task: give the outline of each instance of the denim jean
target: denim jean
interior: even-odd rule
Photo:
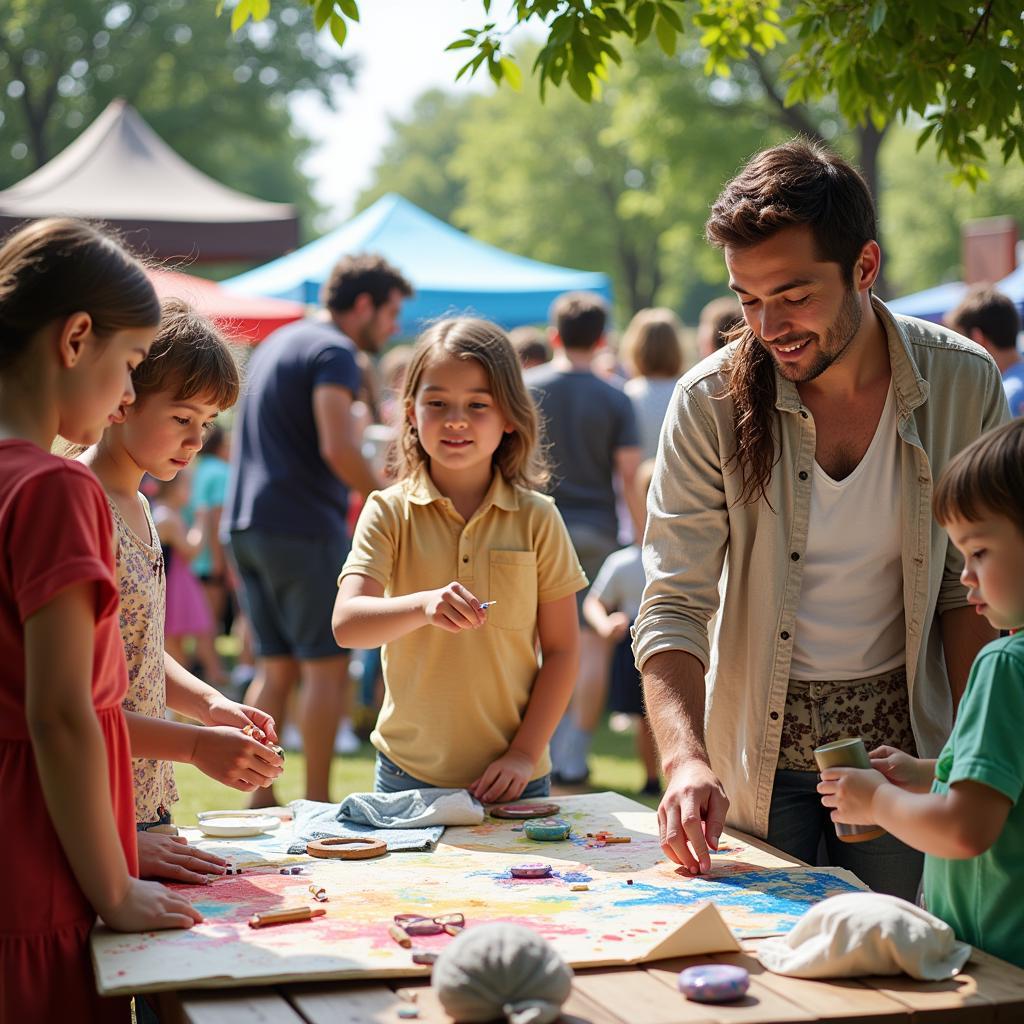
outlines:
[[[776,772],[770,808],[767,843],[810,864],[839,866],[849,870],[874,891],[894,895],[912,902],[916,902],[923,866],[923,855],[889,835],[859,843],[845,843],[836,836],[829,809],[823,806],[816,788],[819,778],[816,772],[781,770]]]
[[[396,765],[384,755],[377,752],[375,768],[374,791],[380,793],[393,793],[416,789],[433,789],[437,788],[410,775]],[[550,796],[550,775],[546,774],[530,781],[518,799],[531,799]]]
[[[170,825],[172,821],[171,813],[166,808],[161,805],[157,812],[158,816],[156,820],[149,822],[137,822],[136,827],[138,832],[150,831],[150,830],[158,827]]]

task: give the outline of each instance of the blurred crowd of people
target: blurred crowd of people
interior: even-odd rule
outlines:
[[[273,711],[290,745],[313,748],[308,793],[326,800],[330,756],[354,751],[375,722],[383,694],[380,651],[337,651],[325,610],[366,492],[387,485],[389,452],[405,412],[400,398],[414,345],[395,340],[402,302],[412,291],[400,272],[375,256],[341,261],[328,285],[321,318],[288,326],[266,341],[253,361],[240,417],[250,416],[249,436],[236,444],[234,473],[230,463],[231,439],[227,425],[216,427],[192,471],[151,489],[155,517],[168,568],[167,645],[177,659],[188,658],[204,678]],[[591,586],[577,595],[583,648],[573,701],[552,742],[552,781],[569,787],[587,783],[592,736],[607,715],[613,730],[635,734],[639,791],[656,796],[661,787],[655,743],[644,713],[630,632],[645,585],[640,552],[647,495],[663,421],[677,381],[688,369],[732,340],[743,325],[742,309],[735,297],[719,297],[705,305],[695,330],[686,329],[670,308],[639,310],[620,335],[611,330],[606,302],[600,296],[573,292],[554,303],[549,325],[517,327],[509,335],[544,425],[544,444],[553,468],[551,492]],[[1024,365],[1016,346],[1021,324],[1012,301],[987,287],[978,287],[946,318],[950,326],[985,347],[1000,367],[1013,414],[1024,414]],[[289,481],[320,513],[276,506],[267,489],[288,490]],[[229,678],[214,640],[233,634],[234,666]],[[338,334],[354,342],[339,358],[333,347]],[[221,527],[225,503],[235,501],[229,523]],[[245,613],[255,601],[255,638]],[[270,790],[257,795],[262,802],[275,799]]]

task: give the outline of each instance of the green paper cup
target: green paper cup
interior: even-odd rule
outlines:
[[[820,770],[835,767],[844,767],[869,769],[871,766],[867,751],[861,739],[858,737],[841,739],[814,749],[813,754]],[[862,842],[878,838],[886,834],[884,829],[876,825],[852,825],[835,822],[834,825],[837,836],[842,841],[851,843]]]

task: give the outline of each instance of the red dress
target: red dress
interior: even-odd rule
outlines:
[[[128,999],[101,999],[97,994],[87,940],[96,915],[79,888],[47,811],[26,723],[23,623],[67,586],[88,581],[95,584],[96,618],[91,694],[107,749],[110,788],[116,823],[131,873],[138,874],[129,738],[120,705],[129,683],[119,626],[119,601],[114,566],[112,521],[102,489],[90,471],[78,463],[51,456],[25,440],[0,441],[0,821],[5,832],[0,847],[0,1023],[130,1021]]]

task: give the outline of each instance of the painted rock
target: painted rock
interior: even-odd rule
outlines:
[[[498,818],[526,820],[525,819],[549,817],[558,812],[559,807],[556,803],[544,802],[531,803],[527,802],[497,805],[491,808],[489,812],[490,816]]]
[[[533,879],[549,877],[552,871],[551,865],[544,863],[529,863],[511,867],[510,872],[513,878],[522,879]]]
[[[723,1003],[739,999],[747,992],[749,985],[749,972],[742,967],[724,964],[708,964],[687,968],[680,973],[677,980],[679,990],[690,1000],[707,1003]]]
[[[563,819],[553,818],[540,819],[527,821],[522,828],[529,839],[537,841],[557,841],[566,839],[571,831],[571,824]]]

